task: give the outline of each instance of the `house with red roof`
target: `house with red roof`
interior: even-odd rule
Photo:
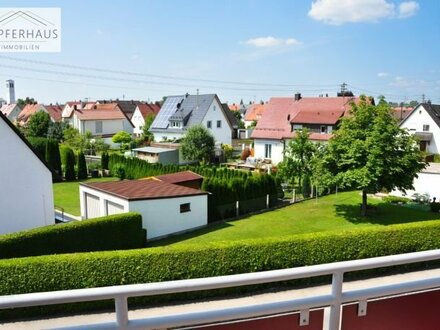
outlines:
[[[266,104],[260,104],[262,103],[254,104],[256,103],[249,105],[247,109],[245,114],[244,119],[245,128],[252,126],[254,122],[258,122],[261,118],[266,108]]]
[[[55,105],[49,104],[51,105],[35,104],[27,104],[21,111],[18,115],[16,119],[19,125],[23,126],[27,124],[31,116],[37,112],[42,111],[48,113],[52,122],[60,122],[62,119],[62,113],[64,106],[60,105]]]
[[[105,104],[83,104],[81,108],[74,104],[70,115],[72,118],[70,121],[71,125],[78,130],[82,135],[89,131],[95,137],[102,137],[107,144],[112,144],[111,137],[119,131],[124,131],[133,134],[133,125],[124,113],[116,103],[107,103]],[[62,114],[67,115],[66,107]]]
[[[145,119],[149,116],[157,117],[156,116],[160,110],[161,109],[159,104],[153,103],[138,103],[133,114],[131,118],[131,120],[134,126],[133,132],[135,136],[141,136],[143,132],[143,128],[145,124]]]
[[[190,171],[182,172],[135,180],[127,180],[107,182],[80,183],[80,192],[81,216],[82,220],[126,212],[139,212],[142,216],[143,228],[147,230],[147,239],[153,239],[187,231],[202,227],[207,225],[207,216],[208,212],[207,199],[208,193],[200,190],[202,177]]]
[[[293,97],[274,97],[265,105],[265,109],[251,136],[254,140],[255,156],[258,159],[270,159],[275,165],[283,160],[284,151],[288,141],[295,137],[295,131],[306,128],[310,131],[310,139],[315,142],[326,142],[331,138],[333,129],[335,129],[341,118],[350,107],[350,102],[358,102],[359,98],[355,97],[340,96],[336,97],[303,97],[298,93]]]

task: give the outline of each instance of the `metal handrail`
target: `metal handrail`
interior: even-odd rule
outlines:
[[[4,296],[0,296],[0,309],[77,302],[115,299],[116,322],[96,325],[86,325],[87,329],[111,328],[115,329],[142,328],[152,329],[200,324],[253,316],[264,315],[286,312],[286,306],[290,306],[289,311],[307,310],[313,308],[330,306],[330,312],[328,328],[332,330],[339,329],[341,304],[349,302],[364,301],[368,299],[421,290],[440,288],[440,278],[403,282],[377,287],[343,292],[342,287],[344,273],[348,272],[406,264],[440,259],[440,249],[390,256],[340,262],[287,269],[216,277],[152,283],[47,292]],[[280,302],[188,313],[158,317],[152,317],[139,320],[128,320],[127,297],[146,296],[215,289],[274,282],[310,277],[322,276],[323,275],[333,275],[331,294],[296,299]],[[78,330],[83,327],[72,327]]]

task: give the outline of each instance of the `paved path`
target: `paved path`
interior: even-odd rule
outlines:
[[[172,306],[156,307],[148,309],[143,309],[131,310],[129,313],[129,319],[137,319],[152,316],[156,316],[179,313],[198,310],[205,310],[228,307],[233,307],[252,304],[291,299],[294,297],[301,297],[325,294],[330,292],[330,285],[324,285],[299,289],[260,294],[252,296],[247,296],[240,298],[215,300],[206,302],[197,302]],[[111,322],[115,321],[115,313],[96,313],[98,314],[83,315],[64,317],[27,321],[12,322],[0,324],[0,329],[12,329],[17,330],[26,329],[44,329],[104,322]],[[433,277],[440,277],[440,269],[436,269],[388,276],[360,281],[344,282],[344,290],[350,290],[381,285],[393,284],[397,281],[408,281]]]

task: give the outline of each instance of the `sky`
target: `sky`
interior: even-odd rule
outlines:
[[[16,98],[32,97],[45,104],[83,99],[138,99],[148,101],[160,100],[163,96],[190,93],[217,93],[222,101],[231,103],[267,100],[274,96],[290,96],[299,91],[303,96],[335,95],[343,82],[357,95],[385,96],[388,101],[422,101],[422,93],[434,103],[440,103],[440,0],[405,1],[389,0],[280,0],[274,1],[252,0],[149,0],[39,1],[2,0],[1,7],[61,7],[61,53],[0,53],[0,80],[15,79]],[[7,90],[1,83],[0,92],[4,98]]]

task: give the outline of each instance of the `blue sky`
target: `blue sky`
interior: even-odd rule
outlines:
[[[0,53],[0,80],[15,79],[17,97],[31,96],[41,102],[50,103],[87,98],[115,98],[156,100],[165,95],[188,93],[217,93],[224,102],[268,100],[272,96],[289,96],[298,91],[308,96],[323,94],[335,95],[341,83],[346,82],[354,92],[377,96],[382,93],[391,101],[420,100],[423,93],[435,103],[440,103],[440,1],[423,0],[417,1],[375,0],[262,1],[256,0],[206,1],[161,0],[141,1],[81,1],[8,1],[2,0],[2,7],[60,7],[62,11],[62,51],[58,53]],[[29,60],[96,68],[104,71],[76,69],[31,62]],[[126,73],[111,73],[104,70],[116,70]],[[48,73],[31,70],[50,70],[56,72]],[[28,61],[15,61],[2,55]],[[126,72],[135,72],[143,75],[130,75]],[[151,77],[157,74],[168,78]]]

